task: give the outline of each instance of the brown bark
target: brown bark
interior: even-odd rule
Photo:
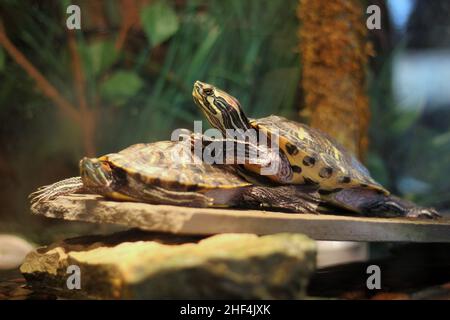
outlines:
[[[151,2],[151,0],[120,0],[120,8],[122,16],[120,28],[117,38],[116,37],[115,47],[117,51],[120,51],[125,43],[128,33],[133,29],[140,29],[141,27],[139,15],[140,10]]]
[[[85,155],[92,157],[95,155],[95,122],[94,113],[88,107],[86,89],[86,84],[84,72],[84,68],[79,53],[74,31],[68,31],[68,43],[72,64],[72,71],[74,78],[74,86],[79,106],[79,113],[82,120],[81,125]]]
[[[107,16],[105,10],[104,0],[89,0],[82,2],[82,12],[86,12],[90,14],[87,15],[88,18],[86,22],[85,22],[88,29],[93,28],[98,32],[104,31],[108,30],[109,26]],[[86,7],[86,10],[83,10],[83,7]]]
[[[137,4],[135,0],[121,0],[120,5],[121,10],[122,14],[122,19],[120,28],[118,36],[115,43],[115,47],[117,51],[121,50],[125,42],[128,33],[136,24],[139,20],[139,9]]]
[[[366,39],[367,31],[364,18],[364,10],[358,0],[339,0],[335,1],[317,0],[313,1],[305,0],[300,0],[298,8],[298,14],[301,24],[299,31],[300,43],[300,49],[302,56],[302,84],[305,105],[301,115],[307,118],[311,126],[320,129],[333,137],[360,158],[364,159],[368,145],[368,128],[370,115],[368,99],[366,92],[366,68],[368,57],[372,50]]]

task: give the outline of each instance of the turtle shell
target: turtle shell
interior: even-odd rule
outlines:
[[[258,119],[251,119],[250,123],[252,127],[263,132],[271,139],[273,133],[278,132],[280,149],[285,153],[292,168],[293,173],[292,180],[288,183],[299,184],[318,184],[320,189],[326,191],[336,191],[342,188],[363,187],[377,190],[388,195],[390,193],[371,177],[369,172],[352,154],[326,134],[313,128],[297,122],[289,120],[283,117],[271,115],[271,116]]]
[[[126,175],[130,175],[146,184],[149,184],[173,190],[186,191],[198,191],[210,189],[233,188],[243,187],[251,185],[236,173],[234,168],[230,166],[211,165],[203,162],[191,152],[189,148],[185,148],[182,142],[170,141],[161,141],[159,142],[144,144],[135,144],[117,153],[112,153],[99,158],[99,160],[106,161],[114,168],[122,169]]]

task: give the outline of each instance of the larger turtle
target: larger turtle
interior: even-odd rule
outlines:
[[[184,141],[161,141],[153,143],[133,145],[117,153],[113,153],[97,158],[83,158],[80,162],[80,176],[63,180],[41,188],[30,195],[33,206],[60,196],[80,192],[100,194],[112,200],[145,202],[155,204],[163,204],[198,207],[224,207],[263,208],[282,210],[293,212],[316,212],[321,201],[317,192],[311,188],[299,186],[281,186],[277,187],[263,186],[255,186],[243,179],[236,171],[234,167],[225,165],[213,165],[198,161],[196,154],[192,152],[193,134],[184,135]]]
[[[369,172],[353,155],[327,135],[306,125],[278,116],[273,115],[259,119],[250,119],[245,115],[239,102],[236,98],[210,84],[196,81],[193,90],[193,99],[205,115],[211,125],[222,132],[225,139],[233,138],[239,140],[243,140],[252,135],[247,132],[256,132],[258,137],[265,137],[272,142],[276,139],[279,149],[275,150],[268,148],[261,155],[261,141],[248,143],[246,147],[253,148],[258,157],[266,157],[272,161],[277,162],[277,171],[264,175],[262,171],[266,166],[249,158],[239,167],[244,168],[240,172],[247,178],[254,182],[260,178],[275,184],[299,184],[315,186],[322,197],[329,204],[358,213],[383,216],[389,215],[415,217],[421,216],[430,217],[438,217],[438,213],[433,208],[421,208],[412,203],[393,196],[382,186],[371,177]],[[247,150],[243,155],[246,159],[249,153]]]

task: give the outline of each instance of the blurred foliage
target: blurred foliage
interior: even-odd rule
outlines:
[[[5,57],[6,59],[4,51],[1,47],[0,50],[0,72],[4,69],[5,65]]]
[[[141,19],[143,26],[145,32],[148,37],[152,47],[156,47],[168,39],[176,33],[179,28],[178,18],[176,14],[172,8],[167,4],[163,2],[157,2],[144,8],[141,12]]]
[[[431,109],[424,103],[414,106],[402,106],[393,96],[391,89],[391,78],[392,64],[397,54],[405,50],[404,43],[400,41],[393,51],[378,57],[382,62],[381,71],[370,79],[370,92],[372,111],[371,136],[371,151],[368,158],[368,167],[374,177],[394,193],[398,194],[424,205],[434,206],[447,211],[450,206],[450,180],[446,178],[446,173],[450,171],[450,108]]]
[[[296,0],[266,2],[263,7],[258,0],[198,1],[143,1],[135,27],[129,31],[122,49],[118,51],[115,45],[123,11],[120,1],[108,1],[101,4],[108,28],[100,28],[95,19],[98,15],[91,1],[78,1],[82,11],[82,32],[76,32],[76,40],[84,71],[87,104],[96,114],[95,146],[97,155],[116,151],[133,143],[169,139],[171,131],[179,127],[193,128],[193,120],[204,119],[192,101],[191,93],[193,82],[199,80],[213,83],[239,97],[249,115],[255,117],[273,113],[296,117],[300,63],[296,49],[298,44],[297,35]],[[0,106],[1,172],[8,172],[8,177],[0,182],[5,204],[1,209],[2,229],[15,229],[18,221],[30,221],[26,195],[36,187],[77,173],[77,162],[84,154],[81,128],[58,112],[57,107],[39,91],[35,89],[35,82],[1,49],[0,54]],[[65,26],[66,15],[64,1],[24,1],[7,0],[0,4],[1,16],[10,39],[30,61],[65,98],[78,107]],[[39,228],[39,219],[33,218],[32,223],[26,223],[18,228]]]

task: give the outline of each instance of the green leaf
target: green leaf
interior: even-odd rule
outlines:
[[[192,83],[198,75],[199,70],[205,67],[205,62],[207,61],[207,57],[210,55],[214,45],[219,37],[220,33],[219,29],[215,27],[211,27],[206,36],[202,39],[202,43],[198,47],[195,53],[191,58],[189,67],[188,72],[188,77],[190,83]]]
[[[418,120],[421,114],[421,110],[419,109],[411,110],[410,110],[403,112],[402,111],[398,117],[399,118],[394,119],[393,124],[394,134],[397,135],[403,134],[408,130],[412,128]]]
[[[375,179],[377,181],[383,185],[388,185],[389,181],[389,175],[387,170],[386,165],[380,155],[374,152],[369,152],[367,159],[367,163],[366,164],[371,174]]]
[[[115,49],[114,44],[110,41],[95,41],[97,42],[90,43],[87,47],[88,54],[90,59],[91,65],[92,70],[94,75],[98,75],[106,70],[116,61],[118,57],[118,53]]]
[[[145,32],[148,37],[152,47],[154,47],[160,44],[168,39],[176,33],[179,28],[179,24],[177,16],[175,12],[171,7],[166,4],[162,2],[157,2],[147,6],[142,10],[140,15],[143,27]]]
[[[450,147],[450,132],[446,132],[442,134],[438,134],[432,138],[432,144],[437,147],[440,147],[445,146]]]
[[[106,99],[110,101],[114,101],[116,104],[120,105],[124,103],[131,97],[135,95],[143,86],[143,82],[137,74],[133,72],[125,71],[118,71],[115,73],[104,82],[101,85],[100,89],[102,96]]]
[[[4,50],[0,47],[0,71],[2,71],[4,69],[5,65],[5,54]]]
[[[254,108],[252,111],[254,116],[263,116],[267,110],[285,115],[291,110],[297,88],[299,73],[298,67],[281,67],[269,71],[263,76],[260,93],[258,96],[257,101],[258,108]]]

